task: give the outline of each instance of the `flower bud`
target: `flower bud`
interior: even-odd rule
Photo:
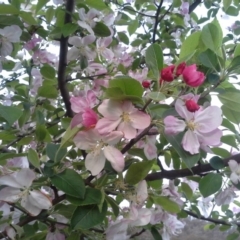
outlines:
[[[142,86],[145,88],[149,88],[151,84],[149,81],[146,80],[142,82]]]
[[[163,68],[161,72],[161,79],[168,82],[172,82],[174,79],[175,78],[174,74],[174,70],[175,66],[174,65],[170,65],[170,66]]]
[[[188,99],[190,100],[186,100],[185,104],[188,111],[193,112],[194,112],[198,110],[199,110],[200,106],[192,99]]]
[[[176,75],[177,77],[181,75],[182,75],[182,73],[184,70],[186,66],[186,64],[187,63],[183,62],[179,64],[176,69]]]
[[[203,72],[197,71],[196,64],[192,64],[194,65],[186,66],[182,73],[183,79],[186,84],[192,87],[197,87],[201,85],[204,81],[205,80],[205,76]]]

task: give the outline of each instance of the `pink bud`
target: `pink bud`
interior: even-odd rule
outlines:
[[[195,112],[195,111],[199,110],[200,107],[194,100],[190,99],[188,100],[186,100],[185,104],[187,108],[187,110],[191,112]]]
[[[171,66],[165,67],[166,68],[162,69],[161,74],[161,79],[168,82],[172,82],[173,81],[175,77],[174,74],[174,70],[175,66],[173,65],[169,65]]]
[[[149,88],[151,84],[150,83],[150,82],[146,80],[142,82],[142,86],[145,88]]]
[[[182,73],[183,79],[187,85],[191,86],[192,87],[197,87],[201,85],[204,81],[205,80],[205,76],[203,72],[197,71],[196,64],[192,64],[194,65],[186,66]]]
[[[82,115],[82,120],[83,118],[82,122],[83,126],[88,127],[86,128],[90,128],[95,126],[98,120],[98,116],[97,115],[93,110],[89,108],[90,109],[86,109],[86,110]]]
[[[181,75],[185,68],[186,67],[186,63],[184,62],[183,62],[179,64],[176,69],[176,75],[177,77]]]

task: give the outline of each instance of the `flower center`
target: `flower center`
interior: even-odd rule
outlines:
[[[194,131],[198,126],[199,125],[192,120],[191,120],[186,123],[188,128],[192,131]]]
[[[93,150],[93,152],[95,156],[99,154],[99,153],[102,149],[104,145],[104,142],[102,141],[98,141]]]
[[[131,121],[130,118],[129,113],[123,112],[123,114],[121,116],[123,121],[126,122],[130,122]]]

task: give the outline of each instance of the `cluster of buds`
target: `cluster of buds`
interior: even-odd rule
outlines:
[[[203,72],[197,71],[196,63],[187,67],[185,62],[183,62],[176,67],[175,65],[171,65],[166,67],[162,69],[161,74],[161,80],[159,81],[164,81],[171,82],[175,79],[181,75],[183,79],[186,84],[192,87],[197,87],[201,85],[204,81],[205,80],[205,76]]]

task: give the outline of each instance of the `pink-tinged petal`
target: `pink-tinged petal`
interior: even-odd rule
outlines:
[[[3,42],[2,44],[1,42],[1,47],[0,52],[2,57],[5,57],[11,54],[13,50],[13,46],[12,43],[8,42]]]
[[[29,191],[29,201],[30,201],[33,206],[34,204],[37,208],[44,209],[50,209],[52,207],[52,203],[50,199],[45,195],[42,192],[35,190],[31,191]]]
[[[138,109],[134,107],[135,106],[131,103],[133,102],[128,101],[124,101],[123,103],[122,101],[121,107],[122,111],[126,113],[133,113],[138,111]]]
[[[104,41],[103,42],[105,47],[107,47],[111,44],[112,40],[112,37],[106,37],[102,39],[104,39]]]
[[[22,187],[29,187],[31,186],[33,181],[36,177],[35,173],[31,170],[27,168],[24,168],[22,169],[16,173],[16,178],[19,183]]]
[[[97,143],[97,141],[100,141],[101,139],[100,135],[96,129],[91,129],[89,130],[81,131],[77,133],[75,137],[74,136],[73,141],[78,148],[80,149],[87,150],[91,149],[95,147]]]
[[[144,153],[148,160],[153,160],[151,159],[157,158],[157,148],[155,144],[149,143],[147,144],[145,144],[144,149]]]
[[[123,112],[122,108],[122,104],[121,102],[107,99],[106,98],[98,108],[99,113],[100,113],[105,117],[109,119],[110,119],[114,120],[119,119]]]
[[[79,49],[74,46],[74,47],[71,48],[68,52],[67,57],[67,61],[70,61],[78,59],[79,55],[80,57],[80,53]]]
[[[121,122],[121,118],[113,120],[107,118],[103,118],[99,120],[98,121],[95,128],[99,131],[100,134],[104,134],[109,133],[117,128],[117,127],[120,123]]]
[[[195,120],[194,122],[198,124],[197,130],[200,132],[205,133],[210,132],[214,130],[220,126],[222,122],[222,111],[219,107],[215,106],[210,106],[205,109],[204,110],[195,112]]]
[[[187,120],[190,120],[194,118],[194,113],[188,111],[185,105],[185,101],[181,100],[183,99],[178,98],[175,104],[175,108],[178,114],[183,118]]]
[[[114,145],[118,143],[123,137],[123,133],[120,131],[114,131],[106,135],[101,135],[102,138],[104,142],[109,144],[110,145]]]
[[[106,160],[102,150],[98,150],[100,151],[97,153],[92,152],[88,153],[88,154],[85,160],[85,166],[87,170],[91,171],[91,174],[94,176],[98,175],[104,167],[105,166],[105,162]]]
[[[78,21],[78,25],[81,27],[85,29],[87,29],[88,32],[92,35],[94,35],[94,32],[90,26],[86,23],[82,21]]]
[[[144,226],[148,224],[150,222],[152,214],[151,210],[146,208],[141,208],[143,209],[139,209],[138,212],[138,216],[136,220],[132,222],[131,221],[131,226]]]
[[[79,18],[84,21],[84,20],[88,19],[87,18],[85,11],[85,8],[80,8],[79,11]]]
[[[70,124],[71,128],[74,128],[75,126],[82,127],[83,118],[82,117],[82,113],[79,113],[75,115],[72,119]]]
[[[150,125],[151,119],[149,115],[145,113],[140,111],[136,111],[136,112],[130,114],[130,117],[129,115],[131,122],[132,126],[137,129],[144,129],[148,127]]]
[[[139,182],[136,189],[137,193],[137,204],[143,204],[144,202],[148,197],[148,191],[147,184],[145,180],[141,180],[143,181]]]
[[[22,185],[17,181],[16,177],[16,173],[14,173],[16,172],[0,176],[0,185],[4,185],[16,188],[22,188]]]
[[[20,189],[11,187],[5,187],[0,190],[0,200],[2,201],[9,202],[13,203],[18,201],[20,197],[20,193],[21,193]]]
[[[221,145],[221,143],[222,131],[218,129],[216,129],[208,133],[201,133],[197,131],[196,132],[197,136],[199,140],[200,144],[213,146],[217,146]]]
[[[70,100],[71,105],[71,109],[76,113],[83,113],[85,109],[89,107],[89,105],[85,98],[79,97],[71,97]]]
[[[93,8],[91,8],[88,12],[87,14],[88,18],[88,19],[92,19],[96,17],[99,17],[97,16],[101,13],[99,11]]]
[[[199,153],[200,144],[199,142],[196,134],[190,130],[188,130],[185,134],[182,141],[182,145],[185,151],[187,151],[191,153],[191,154],[195,154]]]
[[[82,44],[84,45],[88,45],[94,42],[96,38],[94,35],[88,35],[82,38]]]
[[[117,129],[118,131],[122,131],[124,135],[125,138],[128,139],[132,139],[136,137],[137,135],[137,131],[134,127],[133,129],[131,122],[121,122],[118,127]]]
[[[233,183],[238,184],[238,183],[240,180],[240,176],[238,175],[234,172],[232,174],[231,172],[230,179]]]
[[[101,53],[102,56],[106,59],[110,60],[110,61],[114,58],[114,54],[111,50],[106,48],[107,49],[104,49]]]
[[[185,130],[186,126],[185,122],[182,120],[180,120],[173,116],[166,116],[168,117],[164,118],[165,131],[165,133],[170,135],[174,135],[178,133],[183,132]]]
[[[98,120],[98,117],[96,113],[91,109],[86,109],[86,110],[82,115],[83,122],[82,120],[82,122],[85,127],[91,127],[95,126]]]
[[[11,42],[16,43],[14,42],[18,42],[20,41],[20,37],[22,33],[22,31],[20,27],[16,25],[11,25],[13,26],[8,26],[4,28],[5,33],[4,36]]]
[[[9,226],[5,229],[7,235],[9,239],[16,239],[15,236],[16,238],[16,233],[15,229]]]
[[[235,172],[238,167],[238,163],[234,160],[230,160],[229,159],[228,164],[232,172]]]
[[[86,96],[87,101],[90,107],[94,107],[97,103],[97,98],[95,92],[91,90],[88,90]]]
[[[80,47],[84,44],[82,44],[82,39],[80,37],[74,36],[73,37],[69,37],[68,42],[70,44],[76,47]]]
[[[32,204],[32,203],[29,197],[28,193],[27,193],[22,196],[21,205],[24,209],[26,209],[29,214],[33,216],[37,216],[42,210],[43,209],[39,208]]]
[[[124,158],[122,153],[119,150],[112,146],[106,146],[103,151],[106,158],[111,164],[114,169],[118,172],[122,172],[124,168],[125,164]]]

